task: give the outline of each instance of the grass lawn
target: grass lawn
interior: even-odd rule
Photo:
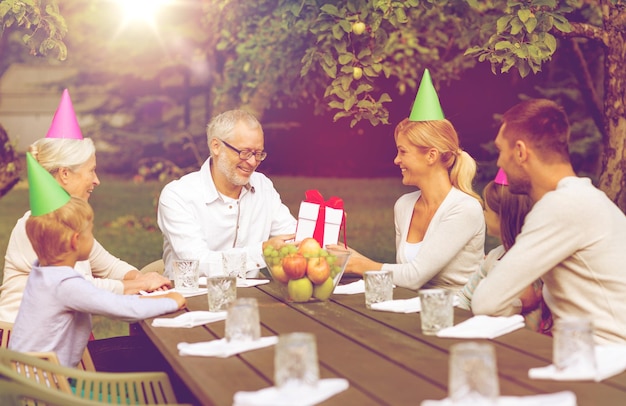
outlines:
[[[306,189],[318,189],[326,199],[334,195],[343,198],[347,216],[347,241],[350,246],[381,262],[395,262],[395,237],[393,223],[393,204],[400,195],[411,190],[401,184],[400,178],[364,179],[346,179],[291,177],[271,177],[283,200],[293,214],[297,215],[300,202],[304,197]],[[102,184],[96,189],[90,200],[96,214],[94,229],[95,237],[108,251],[139,268],[162,256],[162,236],[156,225],[156,199],[164,183],[152,182],[135,184],[131,181],[105,176],[100,177]],[[5,253],[11,231],[16,221],[29,208],[28,191],[25,183],[21,183],[0,200],[0,252]],[[94,317],[94,330],[98,338],[127,334],[127,324],[99,317]]]
[[[355,179],[342,179],[276,176],[272,179],[284,202],[295,216],[307,189],[318,189],[327,200],[332,195],[342,197],[347,215],[347,241],[351,247],[380,262],[395,262],[395,235],[393,221],[393,205],[399,196],[414,189],[403,186],[399,178]],[[101,184],[95,191],[90,200],[96,214],[94,229],[95,237],[108,251],[139,268],[161,257],[162,253],[162,236],[156,224],[156,203],[158,195],[164,184],[156,182],[138,183],[113,177],[101,176]],[[27,186],[24,181],[0,200],[0,252],[5,253],[11,231],[17,221],[29,207]],[[94,330],[96,337],[101,338],[128,334],[128,324],[101,317],[94,317]],[[493,246],[494,240],[488,240],[487,249]],[[482,190],[482,184],[477,190]]]

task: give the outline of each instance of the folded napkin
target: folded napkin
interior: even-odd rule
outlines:
[[[577,402],[576,395],[570,391],[563,391],[550,394],[545,394],[525,396],[499,396],[496,403],[497,406],[542,406],[546,405],[555,406],[576,406]],[[426,400],[421,402],[421,406],[453,406],[454,404],[451,399],[446,398],[441,400]]]
[[[487,316],[483,315],[475,316],[460,323],[454,326],[442,329],[436,335],[439,337],[453,338],[492,339],[524,327],[524,319],[522,315],[517,314],[512,316],[506,317],[502,316],[498,317]]]
[[[268,283],[271,281],[268,279],[242,279],[238,278],[236,281],[236,286],[239,287],[252,287]]]
[[[205,295],[207,294],[207,288],[200,288],[193,291],[186,291],[180,292],[182,296],[187,298],[192,296]],[[147,292],[142,290],[138,293],[143,296],[157,296],[166,294],[172,292],[178,292],[175,288],[170,290]]]
[[[347,389],[350,386],[347,380],[339,378],[323,379],[318,381],[316,386],[307,386],[301,385],[282,388],[271,387],[262,389],[258,391],[247,392],[241,391],[235,393],[233,406],[310,406],[320,403],[333,396]]]
[[[341,285],[336,286],[333,292],[335,294],[356,294],[365,292],[365,287],[363,279],[347,284]]]
[[[269,337],[262,337],[258,340],[254,341],[227,341],[225,338],[206,342],[190,343],[182,342],[178,344],[179,355],[184,356],[202,356],[226,358],[244,352],[270,346],[276,344],[278,340],[278,336],[271,336]]]
[[[596,371],[584,370],[575,367],[562,370],[557,370],[553,364],[545,367],[531,368],[528,374],[531,379],[545,379],[561,381],[578,380],[587,380],[599,382],[610,377],[618,374],[626,370],[626,345],[603,345],[595,347],[596,367]]]
[[[408,299],[402,299],[386,301],[372,304],[371,309],[375,310],[402,313],[412,313],[421,311],[421,303],[419,297],[415,297]],[[453,305],[458,307],[459,303],[459,298],[455,296],[453,300]]]
[[[237,278],[236,283],[237,283],[237,287],[251,287],[268,283],[271,281],[268,279],[249,279]],[[199,278],[199,284],[205,286],[207,285],[207,276],[203,276]]]
[[[155,318],[152,322],[152,327],[168,327],[189,328],[209,323],[226,319],[227,312],[225,311],[216,312],[202,311],[190,311],[173,318]]]

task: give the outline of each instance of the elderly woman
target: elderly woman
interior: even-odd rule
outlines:
[[[95,187],[100,184],[96,171],[95,148],[92,139],[43,138],[30,145],[30,152],[45,169],[50,172],[64,189],[71,195],[88,200]],[[142,290],[151,291],[171,287],[171,281],[159,274],[154,272],[143,274],[133,266],[117,258],[104,249],[96,240],[88,260],[77,262],[75,269],[82,274],[96,286],[115,293],[134,294]],[[12,231],[5,256],[4,279],[0,291],[0,320],[14,322],[18,312],[26,282],[36,255],[26,235],[25,224],[30,215],[29,210],[17,223]]]
[[[418,190],[401,196],[395,204],[394,210],[396,237],[396,254],[397,264],[380,264],[354,251],[345,271],[360,274],[368,270],[392,270],[394,284],[411,289],[440,287],[455,290],[461,289],[473,273],[477,271],[484,256],[485,225],[480,197],[472,190],[472,182],[476,172],[476,163],[468,153],[460,149],[458,136],[452,124],[447,120],[412,121],[405,119],[396,127],[394,135],[398,153],[393,162],[401,168],[403,184],[415,186]]]

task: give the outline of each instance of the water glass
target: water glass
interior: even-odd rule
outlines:
[[[365,271],[363,275],[365,290],[365,303],[367,308],[369,309],[373,303],[377,303],[394,299],[393,298],[393,283],[392,272],[389,270],[382,270],[378,271]]]
[[[236,282],[236,278],[233,276],[212,276],[207,278],[207,287],[208,305],[209,311],[217,312],[218,311],[226,311],[231,303],[235,301],[237,297]]]
[[[283,334],[279,335],[278,343],[275,348],[274,373],[275,386],[279,388],[309,386],[315,386],[319,378],[319,367],[317,353],[316,340],[314,335],[310,333],[306,333],[294,332],[296,333]]]
[[[450,346],[448,393],[449,397],[455,405],[495,405],[499,396],[499,386],[495,350],[493,344],[489,343],[467,342],[462,342]]]
[[[225,323],[225,335],[227,341],[254,341],[260,339],[260,321],[257,298],[238,298],[228,307],[227,316]]]
[[[181,293],[198,291],[199,287],[199,261],[194,259],[175,259],[173,262],[174,286],[177,291]]]
[[[421,305],[421,310],[420,314],[422,333],[426,335],[435,335],[439,330],[452,326],[454,317],[453,300],[454,297],[453,292],[445,289],[423,289],[418,291]]]
[[[596,371],[596,364],[593,333],[593,325],[591,320],[586,318],[568,318],[566,319],[560,319],[555,322],[553,330],[553,363],[558,370],[563,370],[572,368],[581,371]]]
[[[222,258],[224,274],[231,276],[234,276],[240,279],[246,279],[247,267],[246,263],[247,257],[246,252],[240,251],[226,251],[222,253]]]

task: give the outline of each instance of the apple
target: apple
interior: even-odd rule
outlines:
[[[354,67],[353,70],[353,78],[356,80],[358,80],[362,78],[363,72],[362,68],[358,67]]]
[[[318,285],[323,283],[329,278],[330,274],[330,267],[324,257],[316,257],[310,258],[308,260],[306,272],[307,277],[315,284]]]
[[[313,292],[313,285],[309,279],[305,277],[298,279],[293,279],[289,280],[287,287],[288,292],[289,296],[293,301],[298,302],[305,302],[309,300],[312,296]]]
[[[363,22],[359,21],[352,23],[352,32],[357,35],[359,35],[363,34],[366,28],[366,26]]]
[[[327,278],[326,281],[319,285],[314,286],[313,291],[313,297],[314,297],[320,300],[327,300],[331,295],[334,289],[334,283],[332,278]]]
[[[271,266],[270,271],[273,278],[278,281],[282,283],[286,283],[290,280],[283,268],[282,264],[280,263],[275,265]]]
[[[298,253],[292,253],[286,255],[282,260],[282,266],[285,273],[289,279],[297,279],[301,278],[305,275],[307,267],[307,260],[302,254]]]
[[[311,237],[303,239],[300,243],[298,247],[298,252],[302,255],[307,258],[315,257],[319,256],[320,251],[321,247],[320,243],[315,239]]]

